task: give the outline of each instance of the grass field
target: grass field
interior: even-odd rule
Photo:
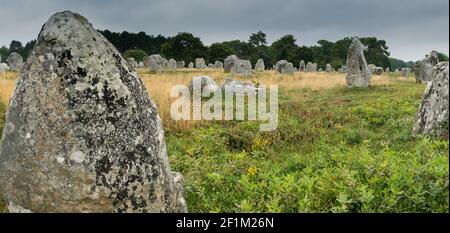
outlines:
[[[156,102],[163,121],[172,170],[181,172],[185,178],[185,194],[190,212],[449,212],[449,175],[448,140],[411,136],[411,130],[425,85],[415,83],[414,78],[402,78],[394,74],[373,77],[371,87],[365,90],[345,88],[345,75],[336,73],[297,73],[293,76],[281,76],[269,71],[246,78],[236,78],[268,85],[279,84],[279,124],[277,130],[270,132],[259,132],[259,123],[254,121],[176,122],[169,118],[169,108],[173,100],[169,96],[169,90],[175,84],[188,84],[192,76],[209,75],[221,84],[226,75],[221,71],[208,69],[203,71],[191,70],[158,74],[139,72],[151,96]],[[2,127],[7,103],[15,84],[15,73],[0,74],[0,97],[3,103],[0,107],[0,131]]]

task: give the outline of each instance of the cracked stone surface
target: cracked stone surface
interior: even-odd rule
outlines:
[[[432,81],[428,82],[426,89],[424,92],[422,101],[416,118],[416,122],[413,128],[413,134],[417,135],[422,134],[449,139],[449,133],[449,81],[449,66],[448,62],[441,62],[434,67],[432,73]]]
[[[187,211],[181,188],[177,188],[180,178],[178,173],[176,182],[168,162],[163,129],[155,105],[137,74],[111,43],[98,33],[84,17],[78,14],[66,11],[54,14],[41,29],[35,46],[23,68],[9,106],[2,143],[0,147],[0,193],[5,202],[11,205],[10,211],[51,212],[182,212]]]
[[[364,54],[364,47],[358,38],[355,37],[352,42],[348,50],[347,56],[347,60],[346,64],[347,70],[346,83],[348,87],[357,87],[364,88],[369,86],[372,74],[368,65],[367,64]]]

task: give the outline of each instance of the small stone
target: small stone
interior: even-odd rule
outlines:
[[[231,55],[226,58],[225,57],[224,64],[224,72],[226,73],[230,73],[233,66],[234,66],[235,62],[239,60],[239,58],[235,55]]]
[[[22,68],[23,64],[23,61],[22,56],[15,52],[13,52],[8,56],[7,61],[7,62],[9,66],[12,71],[18,71]]]
[[[256,64],[255,65],[255,71],[258,72],[263,72],[265,69],[264,60],[262,59],[258,59]]]

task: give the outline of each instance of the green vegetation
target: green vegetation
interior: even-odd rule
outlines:
[[[449,174],[448,141],[423,137],[414,138],[411,134],[412,124],[425,86],[406,81],[395,81],[395,85],[372,87],[366,90],[338,88],[327,91],[312,91],[307,89],[291,91],[281,90],[279,120],[279,128],[273,132],[258,132],[259,123],[250,121],[203,123],[190,132],[178,132],[166,128],[167,143],[172,169],[181,172],[185,178],[185,191],[190,212],[449,212]]]
[[[165,127],[167,147],[172,169],[181,172],[185,178],[185,194],[190,212],[418,212],[449,212],[449,173],[448,140],[411,136],[411,130],[424,87],[411,81],[401,81],[393,77],[393,85],[371,87],[365,90],[344,88],[316,91],[306,89],[280,90],[279,128],[272,132],[259,132],[259,121],[202,122],[189,130],[179,131],[169,126]],[[5,106],[0,104],[0,133],[4,123]],[[5,205],[0,202],[0,212],[5,211]]]
[[[140,49],[129,49],[131,50],[127,50],[124,54],[124,57],[127,58],[133,58],[137,61],[143,61],[146,56],[148,56],[148,54],[144,51]]]

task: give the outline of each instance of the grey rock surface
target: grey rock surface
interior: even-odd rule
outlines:
[[[415,124],[413,128],[413,135],[423,134],[438,137],[447,138],[448,140],[449,134],[449,70],[449,62],[440,62],[433,68],[431,81],[429,81],[423,95],[423,98],[418,111]]]
[[[234,66],[235,62],[239,60],[239,58],[235,55],[231,55],[226,58],[225,57],[224,64],[224,72],[226,73],[230,73],[233,66]]]
[[[305,65],[306,67],[304,60],[301,60],[300,62],[298,71],[303,72],[305,71]]]
[[[155,105],[138,75],[110,42],[94,29],[87,19],[78,14],[66,11],[53,15],[41,29],[36,44],[22,70],[8,110],[2,142],[0,146],[0,196],[11,206],[10,211],[18,211],[16,207],[34,212],[182,212],[187,211],[181,189],[177,189],[176,182],[170,168],[166,150],[163,128]]]
[[[214,66],[216,69],[223,69],[223,62],[219,61],[215,61]]]
[[[433,69],[434,66],[439,63],[438,53],[436,51],[432,51],[430,54],[426,55],[426,56],[423,60],[418,61],[414,64],[414,68],[415,78],[417,83],[431,81],[432,77]]]
[[[200,69],[204,69],[208,67],[206,66],[204,58],[196,58],[195,61],[195,68]]]
[[[144,60],[144,67],[148,67],[150,71],[157,72],[161,72],[164,68],[164,59],[158,54],[154,54],[149,56]]]
[[[326,64],[326,68],[325,71],[328,72],[328,73],[333,71],[333,69],[331,65],[330,64]]]
[[[176,63],[176,67],[177,69],[181,69],[185,68],[185,61],[177,61]]]
[[[358,38],[355,37],[352,42],[348,50],[347,56],[347,60],[346,64],[347,70],[346,82],[347,86],[352,87],[357,87],[364,88],[369,86],[372,74],[367,64],[366,60],[364,56],[364,47]]]
[[[19,54],[15,52],[11,52],[7,59],[7,62],[10,68],[10,70],[14,71],[18,71],[22,68],[23,64],[23,60],[20,54]]]
[[[176,60],[172,59],[171,58],[168,62],[168,70],[175,71],[177,68],[177,64]]]
[[[292,74],[294,73],[294,69],[293,64],[285,60],[279,60],[281,61],[277,61],[275,65],[275,69],[278,73],[285,74]]]
[[[231,73],[235,75],[240,75],[247,76],[251,74],[252,68],[250,61],[248,60],[238,59],[240,60],[235,61],[234,64],[231,69]]]
[[[263,72],[265,70],[265,66],[264,61],[263,59],[258,59],[255,65],[255,71],[258,72]]]

